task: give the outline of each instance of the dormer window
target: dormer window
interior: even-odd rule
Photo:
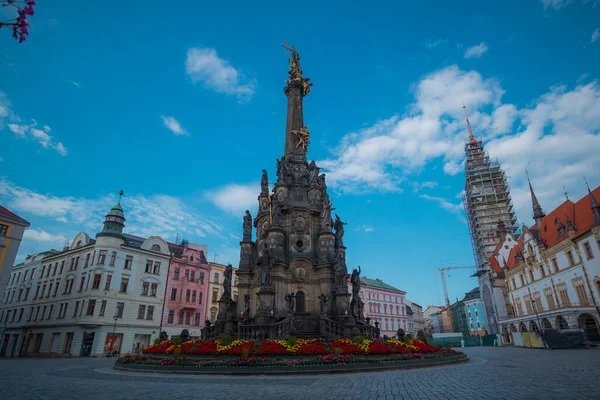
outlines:
[[[557,230],[559,238],[560,237],[564,236],[565,230],[564,226],[559,226]]]
[[[154,243],[151,247],[151,250],[156,251],[161,251],[161,247],[159,245],[155,244]]]

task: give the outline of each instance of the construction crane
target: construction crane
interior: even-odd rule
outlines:
[[[443,264],[442,267],[435,267],[440,271],[445,298],[450,326],[450,330],[453,331],[451,311],[450,307],[450,303],[445,277],[445,272],[454,269],[473,269],[473,266],[453,266],[443,267]]]

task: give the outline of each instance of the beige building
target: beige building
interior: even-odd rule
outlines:
[[[24,232],[30,225],[30,223],[7,209],[0,205],[0,298],[3,297],[5,288],[8,283],[9,276],[21,243]]]
[[[219,309],[219,301],[223,292],[224,276],[226,265],[212,262],[209,265],[209,277],[206,306],[206,313],[207,319],[213,323],[216,321]],[[234,301],[238,300],[238,286],[237,268],[233,268],[232,285],[232,297]]]

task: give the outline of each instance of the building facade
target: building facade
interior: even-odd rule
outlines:
[[[463,300],[459,300],[450,306],[450,311],[452,323],[452,332],[461,333],[466,336],[469,332],[466,309],[465,305]]]
[[[429,336],[434,333],[446,333],[451,332],[450,321],[447,310],[447,306],[428,306],[423,314],[424,316],[425,333]]]
[[[0,205],[0,299],[4,296],[5,289],[8,283],[9,276],[21,243],[24,232],[31,224],[27,221]]]
[[[207,247],[184,242],[180,245],[169,244],[169,248],[172,255],[170,266],[162,318],[162,332],[166,332],[167,336],[171,338],[175,336],[186,336],[198,339],[201,335],[201,329],[205,326],[209,275],[210,268],[205,256],[205,251],[198,249]]]
[[[600,309],[600,208],[598,202],[600,196],[600,186],[576,202],[567,200],[547,215],[542,210],[531,188],[535,225],[528,228],[524,226],[522,236],[517,240],[513,237],[507,236],[497,247],[510,252],[507,258],[498,250],[489,258],[496,268],[502,268],[506,275],[505,283],[508,293],[509,318],[501,321],[502,331],[505,342],[511,343],[511,332],[539,332],[545,329],[555,329],[559,331],[567,329],[582,329],[589,341],[600,341],[599,323]]]
[[[499,327],[498,320],[507,318],[506,301],[506,292],[502,290],[504,277],[490,267],[489,258],[494,251],[499,239],[497,235],[497,225],[500,220],[514,236],[517,231],[516,218],[513,209],[508,182],[505,174],[497,161],[491,161],[484,148],[482,141],[475,139],[468,118],[466,118],[469,134],[469,141],[465,144],[466,162],[465,166],[466,180],[463,202],[470,232],[480,290],[488,327],[491,333],[499,333]]]
[[[483,306],[480,299],[479,288],[477,287],[465,295],[463,301],[465,309],[468,327],[468,335],[485,335],[486,331],[485,318]]]
[[[206,303],[206,313],[207,319],[212,323],[216,322],[219,310],[219,301],[223,292],[224,276],[226,265],[220,264],[212,261],[209,265],[209,270],[210,278],[208,282],[207,296],[209,297]],[[231,292],[233,301],[238,301],[238,285],[237,268],[233,268],[232,285],[232,290]]]
[[[398,289],[378,279],[370,279],[366,277],[361,277],[361,291],[360,295],[365,303],[365,308],[364,310],[366,317],[370,318],[371,324],[377,322],[382,336],[385,335],[389,337],[395,336],[400,328],[406,332],[408,328],[408,318],[406,310],[405,298],[406,292]]]
[[[423,311],[422,306],[407,299],[405,299],[407,314],[407,331],[405,331],[415,337],[425,334],[425,324]]]
[[[0,315],[6,327],[3,339],[10,338],[20,350],[14,354],[25,355],[50,354],[68,356],[82,356],[127,353],[136,351],[150,344],[160,333],[161,317],[170,255],[168,245],[162,238],[155,236],[145,239],[123,233],[125,218],[119,201],[106,216],[103,229],[92,239],[84,232],[75,235],[71,246],[53,254],[47,254],[40,260],[15,269],[10,276],[16,291],[5,297]]]

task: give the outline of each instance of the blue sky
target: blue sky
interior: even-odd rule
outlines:
[[[295,45],[302,58],[302,68],[315,84],[305,102],[305,120],[313,136],[308,155],[326,169],[336,211],[347,223],[348,264],[406,291],[408,298],[424,306],[444,302],[437,265],[473,265],[473,258],[460,197],[464,185],[463,148],[467,133],[461,106],[464,99],[476,137],[484,139],[490,155],[499,159],[507,170],[519,222],[532,222],[524,170],[527,165],[540,202],[548,212],[563,200],[563,184],[573,199],[584,194],[583,174],[594,187],[600,183],[600,83],[600,5],[598,1],[531,0],[494,3],[467,1],[458,6],[444,2],[374,2],[357,6],[347,2],[230,2],[209,5],[181,0],[176,7],[153,1],[95,2],[39,1],[27,41],[19,45],[5,29],[0,35],[0,202],[32,222],[18,256],[59,246],[83,229],[92,235],[100,229],[104,214],[116,201],[119,188],[126,190],[123,205],[131,234],[160,235],[173,242],[177,233],[192,241],[209,244],[209,259],[237,263],[243,209],[255,209],[261,171],[265,167],[274,180],[276,158],[283,152],[286,100],[282,90],[288,66],[282,40]],[[453,272],[447,281],[451,298],[461,297],[477,284],[465,270]]]

